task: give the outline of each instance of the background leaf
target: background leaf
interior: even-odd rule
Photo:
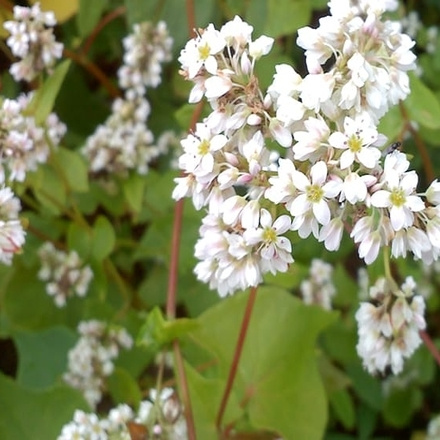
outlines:
[[[323,328],[335,319],[336,315],[315,307],[309,307],[280,289],[263,287],[258,292],[234,388],[235,398],[239,401],[248,401],[246,408],[250,422],[256,428],[277,432],[287,439],[301,438],[314,439],[321,439],[324,431],[327,411],[325,392],[318,372],[314,353],[316,336]],[[212,354],[217,361],[218,377],[225,381],[232,357],[233,345],[231,341],[236,341],[239,326],[247,299],[248,294],[238,294],[209,309],[198,318],[200,329],[191,334],[191,339]],[[219,402],[213,402],[217,407]],[[284,408],[282,413],[278,408]]]
[[[79,0],[79,10],[77,16],[77,24],[79,33],[82,38],[90,34],[93,29],[98,22],[103,12],[108,4],[108,0],[93,0],[93,2],[88,0]]]
[[[41,440],[56,439],[60,433],[63,425],[71,420],[75,409],[90,410],[84,399],[79,392],[66,386],[60,386],[49,389],[42,392],[29,390],[19,385],[11,379],[0,373],[0,438],[7,440]]]

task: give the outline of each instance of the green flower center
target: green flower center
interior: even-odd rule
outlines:
[[[210,48],[208,44],[206,42],[204,45],[200,45],[198,48],[199,54],[201,60],[205,60],[209,57],[210,53]]]
[[[403,206],[406,202],[406,198],[403,190],[399,188],[392,190],[390,197],[390,202],[391,200],[392,205],[399,207]]]
[[[200,143],[198,149],[199,154],[202,155],[202,156],[207,154],[210,150],[210,143],[209,141],[204,139]]]
[[[306,188],[306,190],[307,200],[313,203],[316,203],[320,201],[323,197],[324,192],[322,188],[320,186],[316,185],[312,185]]]
[[[353,135],[349,138],[348,143],[350,151],[354,153],[358,153],[361,150],[362,146],[362,139],[355,135]]]
[[[275,242],[277,238],[277,235],[274,229],[269,227],[266,227],[263,231],[262,237],[264,242],[271,243]]]

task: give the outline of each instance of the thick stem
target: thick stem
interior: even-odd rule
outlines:
[[[426,331],[420,331],[419,333],[421,338],[428,349],[439,366],[440,366],[440,352],[439,350],[434,343],[429,335]]]
[[[257,294],[257,288],[253,287],[250,291],[239,334],[232,362],[231,364],[227,381],[220,405],[216,420],[216,426],[218,431],[220,432],[223,418],[229,398],[235,378],[243,348],[245,340]]]

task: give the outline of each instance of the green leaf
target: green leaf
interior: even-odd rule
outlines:
[[[355,413],[354,404],[352,399],[348,391],[344,389],[331,393],[329,397],[330,405],[339,421],[343,424],[346,429],[352,429],[355,424]]]
[[[17,380],[19,384],[30,389],[43,389],[54,385],[56,381],[66,369],[67,359],[67,354],[74,344],[77,338],[76,334],[65,326],[57,326],[38,332],[21,331],[14,334],[13,338],[17,348],[19,356],[19,363],[17,375]]]
[[[381,119],[378,127],[378,131],[388,137],[388,142],[391,142],[397,138],[400,133],[402,133],[405,122],[401,112],[399,106],[393,106]]]
[[[105,258],[113,251],[116,241],[116,237],[114,229],[107,217],[101,215],[97,219],[93,227],[93,235],[92,254],[95,259],[99,261]]]
[[[11,326],[14,330],[23,329],[41,329],[62,323],[66,311],[56,308],[53,301],[45,291],[45,285],[37,279],[37,272],[35,268],[30,269],[17,265],[16,270],[5,291],[2,306]]]
[[[422,126],[432,129],[440,128],[440,102],[434,93],[414,74],[410,74],[410,83],[411,93],[405,101],[404,105],[410,119],[417,122]]]
[[[79,0],[79,10],[77,16],[77,26],[79,33],[81,37],[85,37],[89,35],[92,31],[98,22],[103,12],[108,4],[108,0],[95,0],[92,2],[89,0]]]
[[[147,20],[152,17],[157,1],[149,1],[147,2],[143,0],[126,0],[124,1],[127,12],[127,20],[130,28],[137,23]]]
[[[70,65],[70,60],[65,60],[57,66],[52,74],[47,78],[42,87],[35,92],[26,110],[26,113],[34,116],[37,124],[41,124],[45,122],[46,119],[52,111],[55,101]]]
[[[391,386],[388,394],[384,402],[383,415],[386,421],[391,425],[395,427],[403,427],[409,423],[415,410],[417,409],[419,403],[418,394],[421,392],[416,387],[407,385],[401,388],[396,386]]]
[[[76,192],[86,192],[89,190],[88,177],[88,168],[84,160],[78,152],[71,151],[64,148],[59,148],[54,154],[54,159],[56,162],[56,166],[60,167],[60,172],[63,172],[65,178],[70,189]]]
[[[58,386],[42,392],[30,390],[22,387],[6,376],[0,374],[0,438],[10,440],[41,440],[56,439],[61,432],[62,426],[71,420],[76,409],[81,409],[85,411],[91,411],[82,396],[78,391],[66,386]]]
[[[268,7],[264,31],[267,35],[275,38],[284,35],[292,34],[300,28],[308,24],[311,16],[311,6],[309,0],[268,0]]]
[[[52,215],[58,215],[65,209],[67,200],[65,186],[63,182],[53,168],[46,164],[44,164],[38,167],[36,172],[29,175],[27,182],[34,191],[36,197],[46,211]]]
[[[197,438],[204,439],[214,439],[218,438],[218,432],[215,423],[218,407],[212,404],[212,402],[220,402],[224,391],[225,384],[223,380],[203,377],[197,370],[187,363],[185,363],[185,370],[190,387],[191,393],[191,403],[196,425]],[[235,395],[231,393],[229,404],[226,409],[224,419],[226,422],[236,420],[243,416],[243,412]]]
[[[140,175],[136,173],[131,173],[127,179],[123,181],[122,185],[124,196],[130,207],[135,213],[139,213],[141,211],[146,184],[146,177]]]
[[[123,403],[128,404],[134,407],[137,407],[142,399],[142,394],[136,381],[124,368],[116,367],[111,376],[107,377],[107,382],[108,388],[113,400],[116,404]]]
[[[307,306],[283,290],[263,287],[258,292],[246,338],[233,391],[237,401],[247,402],[246,409],[250,421],[254,428],[276,432],[284,438],[292,439],[297,438],[312,440],[322,438],[326,424],[327,414],[327,404],[324,390],[317,367],[315,356],[315,341],[319,332],[337,318],[335,313],[327,312],[317,307]],[[191,339],[212,354],[218,367],[218,379],[226,380],[231,363],[234,349],[230,341],[236,341],[248,297],[248,294],[238,294],[225,300],[203,313],[198,319],[200,328],[191,334]],[[210,400],[209,404],[217,408],[220,401]]]
[[[198,323],[194,320],[183,318],[166,321],[159,307],[155,307],[148,315],[145,323],[140,330],[137,342],[140,344],[158,351],[158,349],[178,338],[179,338],[198,327]]]
[[[380,382],[365,371],[360,364],[352,364],[347,366],[347,372],[351,379],[352,379],[353,387],[360,398],[372,408],[377,411],[381,411],[383,404],[383,396]]]
[[[84,260],[88,259],[91,253],[92,247],[92,229],[84,225],[80,225],[76,223],[72,222],[68,225],[67,236],[67,242],[68,248],[76,251],[80,257]]]

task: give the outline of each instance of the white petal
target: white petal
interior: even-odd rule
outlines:
[[[307,198],[306,194],[302,194],[300,195],[294,199],[291,205],[290,210],[291,215],[296,216],[302,215],[303,214],[308,211],[310,207],[310,203],[307,199]]]
[[[312,207],[314,215],[320,224],[325,225],[329,223],[331,215],[330,210],[327,204],[324,200],[322,200],[316,203],[313,203]]]
[[[376,207],[383,208],[390,207],[391,205],[390,196],[391,192],[384,190],[380,190],[376,192],[371,196],[371,204]]]
[[[323,184],[325,181],[327,177],[327,166],[325,162],[324,161],[320,161],[315,164],[312,167],[310,172],[311,178],[313,184]]]

